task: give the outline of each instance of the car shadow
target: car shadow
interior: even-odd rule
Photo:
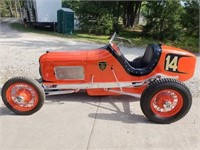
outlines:
[[[86,104],[96,108],[96,112],[88,114],[88,117],[91,118],[99,120],[118,121],[125,123],[150,123],[146,117],[142,114],[142,115],[135,113],[134,114],[134,110],[131,110],[130,104],[135,102],[139,102],[139,99],[134,98],[130,96],[120,95],[122,96],[88,96],[86,92],[82,91],[82,92],[64,95],[47,96],[46,99],[45,103],[43,107],[45,107],[45,105],[62,105],[68,102],[77,102]],[[16,115],[4,106],[1,107],[0,108],[0,114],[1,116],[6,115]]]
[[[88,114],[88,117],[91,118],[99,120],[118,121],[125,123],[143,123],[147,124],[148,123],[152,123],[142,114],[138,114],[134,112],[135,110],[131,108],[131,104],[135,102],[139,103],[139,99],[129,96],[124,95],[116,96],[88,96],[86,92],[82,91],[82,92],[65,95],[48,96],[46,100],[46,104],[56,103],[59,105],[61,105],[65,103],[70,101],[83,103],[92,106],[96,107],[96,111],[97,112]]]
[[[62,104],[68,101],[73,101],[83,103],[91,106],[96,107],[96,111],[97,112],[88,114],[88,117],[91,118],[99,120],[118,121],[125,123],[131,123],[129,124],[138,123],[143,123],[147,124],[148,123],[152,123],[142,114],[138,114],[134,113],[134,110],[131,110],[131,104],[135,102],[139,103],[139,99],[129,96],[124,95],[116,96],[88,96],[86,92],[80,92],[78,93],[63,95],[51,96],[47,97],[47,103],[55,103]]]
[[[134,113],[134,110],[131,110],[131,103],[133,102],[137,102],[140,100],[138,99],[134,99],[133,97],[129,96],[110,96],[105,99],[108,99],[103,101],[106,102],[110,105],[103,106],[101,105],[102,101],[100,99],[99,104],[98,106],[97,104],[97,112],[88,114],[88,117],[100,120],[117,121],[119,121],[125,123],[132,123],[130,124],[137,123],[150,123],[144,115],[139,115],[141,114]],[[122,107],[118,107],[121,105],[122,105]],[[102,112],[103,110],[103,114]],[[120,104],[117,104],[118,103]],[[105,110],[107,111],[104,111]],[[108,113],[105,113],[106,112]]]

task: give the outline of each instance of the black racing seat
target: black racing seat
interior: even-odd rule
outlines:
[[[112,51],[113,56],[118,60],[126,71],[128,73],[135,76],[139,76],[146,75],[152,72],[153,70],[156,66],[160,58],[162,52],[161,47],[160,45],[156,44],[149,44],[147,47],[145,52],[143,56],[137,58],[132,61],[127,60],[123,54],[119,55],[113,50],[111,50],[115,52],[113,53]]]
[[[153,61],[157,60],[152,58],[154,57],[155,59],[154,55],[154,53],[156,56],[156,53],[155,53],[154,52],[156,48],[151,44],[150,46],[149,44],[143,56],[141,58],[141,56],[137,58],[132,61],[129,61],[130,65],[134,68],[144,68],[148,66],[151,62],[152,61]]]

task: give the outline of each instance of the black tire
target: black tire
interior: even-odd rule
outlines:
[[[21,115],[30,115],[38,111],[43,105],[45,98],[45,94],[43,89],[39,83],[35,80],[25,77],[15,77],[10,79],[9,79],[4,85],[1,92],[2,99],[4,103],[7,107],[8,108],[15,113]],[[9,101],[8,102],[7,95],[5,94],[9,94],[6,92],[10,89],[9,88],[18,83],[21,83],[27,85],[31,87],[31,88],[29,89],[33,89],[35,95],[37,95],[37,103],[28,110],[27,111],[25,110],[22,111],[18,109],[15,108],[17,107],[13,107]],[[31,90],[29,91],[29,95],[31,95],[31,99],[33,99],[31,93],[32,95]],[[13,100],[12,103],[19,105]],[[34,102],[35,104],[35,99]]]
[[[144,91],[141,97],[140,104],[142,110],[145,116],[151,121],[157,123],[165,124],[169,124],[179,120],[181,119],[187,114],[191,107],[192,101],[192,97],[190,92],[186,85],[174,79],[165,78],[167,79],[163,79],[151,82],[148,86]],[[168,108],[172,110],[164,110],[164,112],[161,112],[160,106],[156,106],[160,104],[159,103],[158,101],[165,101],[165,105],[168,100],[168,99],[173,98],[173,95],[175,95],[175,98],[177,102],[173,109],[171,104]],[[171,98],[165,99],[161,96],[166,96],[170,97]],[[169,94],[169,92],[165,92],[168,90],[174,91],[174,93],[173,92]],[[164,92],[165,91],[164,95],[158,95],[159,93],[163,94],[162,91]],[[166,108],[162,102],[163,109],[167,109]],[[171,114],[169,113],[173,111],[175,111],[170,115],[166,115],[167,114]],[[177,94],[178,95],[180,96],[178,98]],[[177,105],[181,104],[180,105],[180,106]],[[164,116],[165,113],[166,116]],[[158,109],[160,110],[155,110]]]

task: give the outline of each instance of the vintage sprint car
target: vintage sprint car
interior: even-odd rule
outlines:
[[[94,96],[119,95],[129,95],[135,97],[140,98],[140,105],[143,112],[146,117],[153,122],[166,124],[174,122],[184,117],[188,112],[192,103],[192,96],[188,88],[182,82],[191,78],[194,74],[196,59],[195,55],[187,51],[177,48],[159,44],[149,44],[143,56],[138,57],[131,61],[126,58],[120,50],[120,48],[124,40],[114,33],[109,42],[109,44],[101,48],[90,50],[83,50],[59,52],[50,52],[48,51],[39,58],[41,79],[39,80],[35,80],[25,77],[15,77],[7,81],[2,88],[2,98],[4,103],[9,109],[17,114],[24,115],[33,114],[41,108],[47,95],[51,95],[73,93],[83,89],[87,91],[88,95]]]

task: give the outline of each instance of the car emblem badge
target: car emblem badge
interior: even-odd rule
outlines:
[[[106,69],[107,65],[107,63],[105,62],[99,62],[98,65],[100,70],[102,70],[102,71]]]

